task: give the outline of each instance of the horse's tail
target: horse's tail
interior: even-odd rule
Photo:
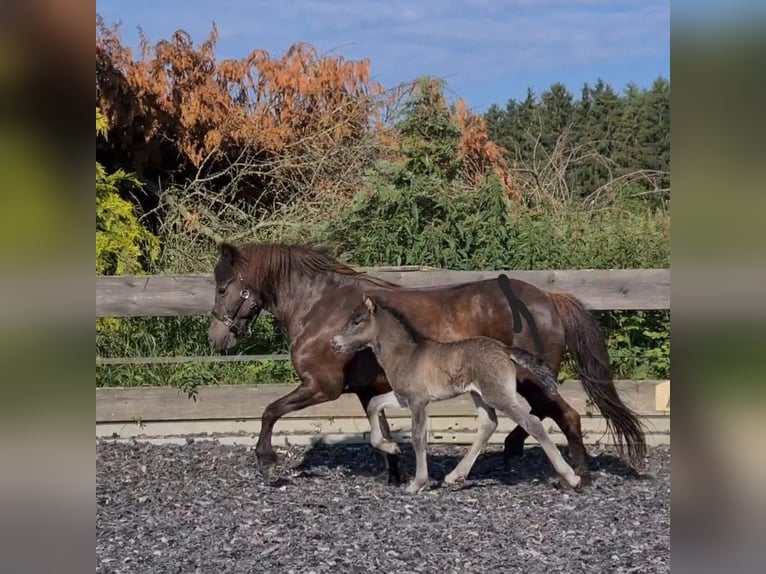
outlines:
[[[518,348],[513,347],[509,349],[509,355],[512,360],[530,372],[534,377],[534,382],[539,383],[549,394],[556,395],[559,393],[557,376],[546,363],[539,357]]]
[[[626,445],[629,461],[635,467],[642,467],[646,453],[646,446],[643,426],[636,413],[627,407],[620,398],[614,385],[606,343],[602,330],[593,316],[581,301],[570,295],[559,293],[549,293],[550,299],[564,326],[566,343],[575,360],[577,371],[584,389],[605,418],[608,430],[613,434],[619,453],[624,456]]]

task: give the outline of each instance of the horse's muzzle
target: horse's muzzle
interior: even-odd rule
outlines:
[[[216,351],[226,351],[231,349],[237,345],[237,337],[224,323],[216,319],[214,319],[211,323],[208,330],[208,337],[211,344]]]

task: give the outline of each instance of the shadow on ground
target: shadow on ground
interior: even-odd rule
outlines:
[[[318,443],[308,448],[299,463],[292,469],[308,476],[323,468],[337,470],[360,476],[373,476],[385,481],[388,474],[384,455],[366,444],[340,442],[330,445]],[[549,480],[557,477],[543,450],[537,445],[526,446],[523,457],[514,458],[506,464],[501,445],[489,447],[478,457],[467,481],[497,481],[509,485],[539,480]],[[429,445],[428,456],[431,480],[441,481],[458,463],[469,446],[441,445]],[[591,451],[591,472],[596,473],[600,472],[635,479],[642,478],[620,458],[615,451],[600,449]],[[409,443],[400,444],[403,462],[410,476],[414,475],[415,468],[414,451]],[[571,463],[568,448],[559,446],[559,450],[567,461]]]

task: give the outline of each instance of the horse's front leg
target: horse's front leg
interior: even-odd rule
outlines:
[[[372,446],[384,452],[387,464],[388,482],[392,484],[403,484],[407,479],[407,473],[401,460],[398,445],[393,441],[389,426],[383,408],[390,406],[402,406],[392,392],[374,395],[374,390],[366,388],[355,391],[368,417],[371,429],[371,442]]]
[[[322,390],[320,386],[305,380],[301,385],[286,395],[269,404],[263,412],[261,420],[261,430],[255,450],[259,465],[263,471],[267,471],[277,462],[278,457],[272,445],[272,434],[275,423],[284,415],[314,405],[338,398],[330,396]]]
[[[390,438],[390,428],[385,435],[382,426],[381,416],[384,408],[388,407],[405,406],[400,404],[394,392],[391,391],[384,394],[374,396],[367,405],[366,410],[371,430],[370,440],[373,447],[387,454],[396,455],[400,453],[399,445]]]

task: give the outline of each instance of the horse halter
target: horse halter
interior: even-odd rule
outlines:
[[[245,302],[249,300],[248,313],[257,307],[256,301],[251,299],[251,294],[249,290],[245,288],[240,291],[238,303],[233,313],[233,317],[226,314],[220,315],[213,309],[212,313],[213,317],[225,324],[233,334],[241,334],[235,325],[235,320]],[[239,276],[239,280],[243,283],[243,278]]]

